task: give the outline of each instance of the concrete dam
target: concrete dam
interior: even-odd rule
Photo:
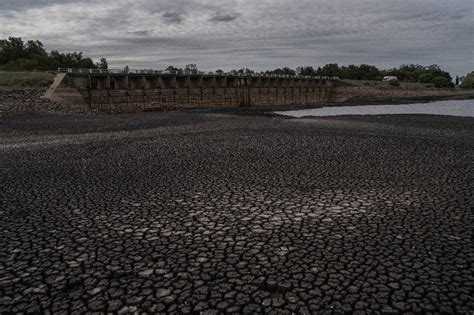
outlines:
[[[230,107],[305,105],[311,106],[331,102],[334,98],[340,82],[337,78],[277,75],[247,75],[208,73],[187,74],[183,73],[167,73],[156,71],[115,72],[108,70],[72,69],[60,70],[52,85],[46,93],[45,97],[52,100],[81,106],[107,113],[126,113],[160,109]]]

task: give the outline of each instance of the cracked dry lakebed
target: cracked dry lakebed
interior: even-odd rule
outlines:
[[[4,114],[0,119],[0,313],[100,314],[219,313],[319,314],[380,313],[386,314],[415,313],[472,314],[474,306],[473,190],[474,118],[425,115],[378,115],[295,119],[281,116],[200,111],[180,111],[119,115],[41,114]]]

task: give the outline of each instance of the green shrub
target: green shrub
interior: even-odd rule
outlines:
[[[438,76],[433,79],[432,82],[436,88],[445,88],[454,87],[454,85],[450,80],[445,77]]]
[[[433,79],[433,78],[432,74],[428,73],[423,73],[425,74],[421,74],[418,79],[420,83],[431,83]]]

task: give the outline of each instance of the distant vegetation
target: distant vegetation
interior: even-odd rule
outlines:
[[[462,78],[456,77],[455,84],[449,73],[443,70],[437,65],[424,66],[420,65],[403,65],[398,68],[386,69],[380,69],[374,66],[365,64],[357,65],[339,66],[336,62],[316,68],[309,66],[304,66],[293,69],[286,67],[259,72],[246,68],[236,69],[229,72],[236,74],[250,74],[254,73],[267,74],[316,76],[338,77],[344,80],[375,81],[381,81],[384,76],[396,76],[399,82],[419,83],[441,88],[449,88],[459,84],[463,88],[474,88],[474,71]],[[25,43],[21,38],[11,37],[0,41],[0,71],[53,70],[60,68],[77,68],[108,69],[107,58],[103,58],[96,64],[91,58],[84,57],[81,52],[61,53],[55,50],[48,53],[41,42],[37,40],[29,40]],[[189,64],[183,69],[171,66],[165,70],[193,73],[197,73],[199,68],[194,64]],[[398,82],[393,82],[392,86],[399,86]],[[217,73],[225,72],[217,69]],[[129,70],[127,65],[125,71]]]
[[[381,71],[384,76],[396,76],[400,81],[405,82],[410,82],[415,83],[415,82],[428,84],[430,83],[439,88],[454,87],[454,84],[451,76],[448,72],[444,71],[437,65],[424,66],[418,65],[403,65],[396,69],[390,69]]]
[[[461,88],[474,89],[474,71],[468,74],[464,77],[460,78],[461,82]]]
[[[287,67],[264,71],[256,71],[246,68],[231,70],[230,73],[237,74],[251,74],[255,73],[264,74],[295,75],[338,77],[344,80],[375,81],[380,81],[386,76],[394,76],[398,78],[398,82],[391,83],[392,86],[400,86],[399,82],[408,83],[419,83],[429,85],[440,88],[445,88],[454,87],[455,85],[451,76],[448,72],[444,71],[437,65],[424,66],[420,65],[403,65],[398,68],[388,69],[379,69],[375,66],[363,64],[359,65],[338,66],[335,62],[322,67],[314,68],[310,66],[304,66],[293,69]],[[170,65],[167,70],[188,72],[193,73],[198,71],[196,65],[187,65],[184,69],[180,69]],[[224,70],[216,70],[216,73],[224,73]],[[459,83],[459,78],[456,78],[456,83]]]
[[[58,68],[96,68],[107,69],[108,65],[106,59],[102,58],[99,63],[94,63],[92,59],[83,57],[82,52],[62,53],[54,50],[49,53],[45,50],[43,45],[40,41],[34,40],[30,40],[25,43],[21,38],[11,37],[8,39],[0,40],[0,70],[6,70],[10,71],[21,70],[55,70]]]
[[[289,68],[283,68],[262,72],[266,74],[283,74],[294,75],[296,74],[308,76],[319,76],[338,77],[347,80],[374,80],[381,81],[384,76],[396,76],[400,82],[404,82],[432,84],[437,87],[454,87],[454,83],[452,82],[452,78],[448,72],[444,71],[437,65],[426,66],[416,65],[403,65],[397,68],[382,70],[374,66],[365,64],[359,65],[340,66],[335,64],[328,64],[322,67],[314,68],[310,66],[299,67],[294,70]],[[232,72],[243,73],[254,73],[254,71],[247,69],[232,70]]]

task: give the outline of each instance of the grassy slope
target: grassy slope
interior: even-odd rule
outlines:
[[[351,85],[356,86],[363,86],[377,88],[393,88],[388,82],[378,81],[373,81],[353,80],[342,80],[345,82]],[[415,89],[427,89],[434,88],[433,84],[412,83],[406,82],[400,82],[400,87],[398,88]]]
[[[54,80],[55,75],[50,73],[44,72],[4,72],[0,71],[0,88],[21,89],[39,89],[48,88]]]

